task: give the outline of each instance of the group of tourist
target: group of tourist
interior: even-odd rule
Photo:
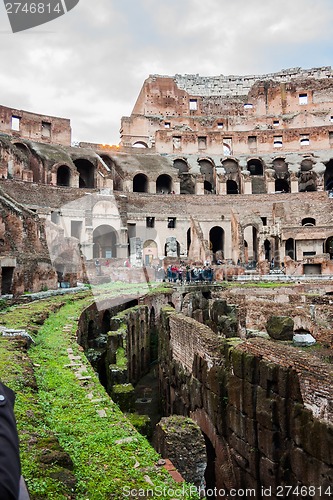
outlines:
[[[185,283],[198,282],[212,282],[214,279],[214,271],[209,265],[199,266],[182,265],[178,266],[174,265],[170,265],[167,267],[165,279],[169,282],[180,283],[187,282]]]

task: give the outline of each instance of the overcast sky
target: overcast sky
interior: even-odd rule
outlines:
[[[260,74],[298,66],[305,68],[331,65],[333,50],[333,0],[221,0],[101,0],[80,0],[79,4],[67,14],[43,26],[12,35],[3,2],[0,6],[0,42],[1,46],[0,104],[44,114],[70,118],[74,140],[119,144],[120,117],[130,115],[144,80],[151,74],[173,74],[228,75]]]

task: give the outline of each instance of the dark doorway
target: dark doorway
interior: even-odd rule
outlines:
[[[269,240],[265,240],[264,245],[265,255],[265,259],[269,261],[271,260],[271,244]]]
[[[275,182],[275,191],[278,192],[282,192],[289,193],[290,191],[290,189],[288,181],[284,179],[276,179]]]
[[[222,228],[218,226],[214,226],[210,231],[209,235],[210,243],[210,247],[213,254],[214,261],[225,258],[224,257],[224,232]]]
[[[13,293],[12,292],[12,283],[13,279],[14,267],[2,267],[2,284],[1,291],[2,295],[9,294]]]
[[[189,254],[190,247],[191,243],[191,228],[189,228],[187,232],[187,253]]]
[[[172,192],[172,180],[170,176],[165,174],[162,174],[157,178],[156,183],[156,193],[164,194],[168,194]]]
[[[133,192],[146,193],[148,192],[148,181],[147,177],[143,174],[137,174],[133,179]]]
[[[285,246],[285,252],[286,256],[288,256],[293,260],[295,260],[295,240],[292,238],[290,238],[286,241]]]
[[[215,467],[216,455],[215,450],[211,442],[207,436],[203,432],[204,439],[205,439],[207,459],[207,465],[204,476],[206,484],[206,499],[210,499],[212,500],[216,499],[215,493],[216,482]]]

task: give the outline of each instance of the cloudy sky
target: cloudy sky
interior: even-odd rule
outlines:
[[[79,4],[67,14],[43,26],[20,33],[12,34],[3,1],[0,6],[0,48],[1,54],[0,103],[7,106],[71,119],[74,140],[118,144],[121,116],[130,114],[145,78],[150,74],[169,74],[184,73],[205,75],[260,74],[298,66],[305,68],[332,65],[333,37],[331,31],[333,23],[333,0],[227,0],[107,0],[80,0]]]

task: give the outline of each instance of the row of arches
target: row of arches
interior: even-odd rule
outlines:
[[[73,161],[79,176],[79,188],[95,188],[95,166],[89,160],[85,159],[77,159]],[[67,187],[71,186],[71,178],[73,174],[71,168],[67,165],[61,165],[57,168],[56,181],[57,186]]]
[[[171,176],[165,174],[161,174],[156,180],[156,193],[161,194],[167,194],[173,192],[173,182]],[[143,173],[139,173],[134,176],[133,181],[133,192],[144,193],[148,193],[149,187],[149,181],[147,176]]]

